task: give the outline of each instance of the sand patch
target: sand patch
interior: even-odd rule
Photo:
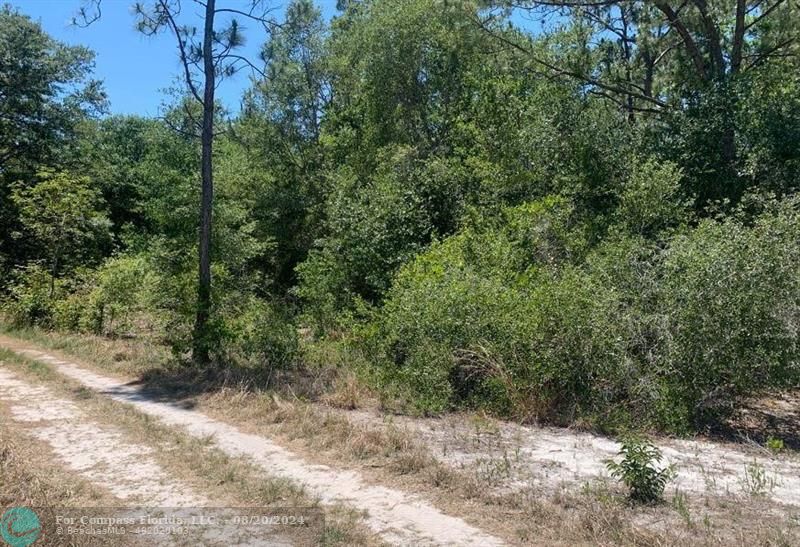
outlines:
[[[462,415],[453,415],[439,419],[393,417],[392,423],[421,439],[437,459],[453,467],[477,473],[484,479],[488,487],[495,485],[502,490],[531,485],[551,489],[572,485],[576,487],[595,480],[609,480],[605,460],[618,458],[619,444],[614,440],[596,435],[557,428],[527,426],[487,419],[476,422]],[[776,455],[762,448],[718,443],[702,440],[685,440],[661,438],[655,440],[663,455],[662,466],[674,464],[678,476],[669,484],[669,489],[711,495],[728,495],[746,497],[756,494],[781,504],[800,506],[800,460],[792,453]],[[380,424],[380,417],[366,411],[346,412],[350,419],[363,424]]]

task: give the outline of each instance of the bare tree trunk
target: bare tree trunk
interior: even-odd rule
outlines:
[[[52,299],[55,294],[55,282],[58,269],[58,255],[54,255],[51,266],[50,277],[50,289],[49,298]]]
[[[737,0],[735,20],[735,24],[731,57],[731,71],[734,75],[739,72],[742,62],[742,55],[744,43],[745,30],[746,4],[746,0]]]
[[[625,71],[626,85],[630,88],[633,81],[631,67],[631,59],[632,55],[629,38],[629,28],[625,8],[620,8],[620,14],[622,25],[622,35],[621,39],[623,50],[625,65]],[[628,122],[632,123],[635,121],[634,98],[629,92],[626,96],[626,106]]]
[[[724,80],[726,75],[725,57],[723,51],[723,44],[719,27],[710,13],[706,0],[694,0],[702,19],[706,32],[706,46],[710,52],[711,62],[711,69],[709,75],[709,79],[716,80],[720,82]]]
[[[197,364],[207,364],[210,359],[211,336],[208,325],[211,308],[211,247],[213,184],[212,160],[214,109],[215,71],[213,55],[213,29],[215,9],[215,0],[206,0],[203,51],[204,73],[203,118],[201,139],[202,147],[201,171],[202,187],[199,222],[199,279],[195,329],[193,335],[193,358]]]

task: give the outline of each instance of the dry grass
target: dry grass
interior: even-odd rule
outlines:
[[[71,536],[55,534],[55,507],[106,507],[114,505],[112,495],[75,476],[52,465],[49,449],[40,442],[30,440],[13,425],[9,417],[0,411],[0,485],[0,514],[10,507],[24,507],[35,508],[43,527],[43,534],[47,545],[61,546],[74,545],[82,546],[103,545],[103,539],[81,536]],[[118,545],[128,545],[128,541],[121,540]]]
[[[799,544],[798,519],[787,518],[785,508],[778,508],[764,500],[752,500],[744,503],[721,496],[691,496],[670,492],[667,503],[652,507],[630,507],[622,491],[606,484],[590,484],[578,491],[575,487],[543,490],[522,485],[513,489],[495,488],[504,481],[501,461],[485,460],[482,466],[455,468],[436,459],[416,434],[397,426],[389,416],[380,421],[362,412],[349,412],[371,396],[356,379],[340,373],[323,383],[330,389],[315,402],[291,394],[305,392],[301,389],[260,390],[244,379],[231,376],[224,382],[212,382],[188,370],[178,377],[166,375],[162,378],[176,384],[170,395],[213,417],[236,424],[239,429],[275,439],[314,462],[356,469],[369,481],[423,494],[440,508],[515,544],[568,545],[786,545]],[[108,370],[108,361],[120,341],[93,341],[90,347],[73,353],[97,368]],[[79,344],[63,341],[68,335],[28,333],[27,338],[49,347],[66,349]],[[474,418],[476,431],[492,427],[491,421]],[[134,375],[136,366],[126,372]]]
[[[374,404],[374,395],[366,388],[360,378],[352,371],[346,370],[337,374],[329,390],[323,393],[320,398],[320,402],[326,405],[344,410],[356,410],[370,405],[370,401]]]

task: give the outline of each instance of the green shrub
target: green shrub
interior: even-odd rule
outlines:
[[[633,436],[629,436],[622,440],[619,455],[623,457],[619,463],[612,460],[606,461],[606,465],[612,477],[621,481],[630,489],[629,495],[631,500],[637,503],[654,503],[661,500],[667,483],[674,477],[675,471],[673,465],[659,470],[657,466],[662,459],[662,453],[649,440]]]
[[[102,333],[102,305],[98,303],[94,292],[88,291],[83,287],[74,292],[70,292],[55,302],[52,325],[54,329],[65,331]]]
[[[454,231],[463,208],[465,180],[458,163],[435,158],[422,160],[414,148],[405,146],[391,146],[381,151],[378,157],[379,164],[372,176],[365,180],[348,169],[342,169],[332,177],[333,190],[326,203],[329,233],[297,268],[300,283],[295,293],[306,303],[309,317],[318,327],[335,325],[337,313],[353,308],[356,301],[379,302],[387,290],[396,271],[420,252],[437,236],[448,235]]]
[[[694,228],[681,228],[664,243],[615,232],[587,251],[586,232],[573,220],[561,200],[547,200],[506,210],[503,222],[478,223],[435,245],[399,271],[383,306],[362,341],[389,384],[415,407],[433,411],[460,406],[475,406],[527,420],[544,419],[562,424],[579,419],[613,430],[640,424],[685,433],[720,415],[737,397],[761,388],[786,386],[798,381],[798,325],[800,321],[800,220],[796,203],[766,204],[761,214],[748,223],[746,217],[704,221]]]
[[[122,255],[108,260],[96,271],[96,286],[88,298],[95,301],[93,308],[96,314],[88,319],[97,332],[122,332],[133,328],[133,321],[137,313],[145,311],[149,304],[147,296],[153,289],[153,274],[145,256],[137,255]]]
[[[52,279],[49,272],[38,266],[30,266],[17,272],[17,283],[11,288],[10,297],[3,308],[17,325],[35,326],[70,331],[100,334],[115,334],[132,328],[132,321],[137,314],[147,310],[149,303],[147,296],[152,289],[152,276],[145,258],[138,256],[123,256],[109,259],[96,269],[76,269],[63,278]]]
[[[562,200],[552,200],[525,205],[506,211],[507,224],[496,226],[478,226],[438,243],[399,272],[377,322],[375,353],[385,364],[387,375],[418,396],[417,402],[430,411],[460,404],[485,406],[527,418],[568,416],[579,402],[590,403],[591,379],[599,366],[618,353],[612,314],[614,295],[593,284],[571,261],[583,247],[582,232],[569,228],[569,208]]]
[[[321,334],[335,325],[342,310],[346,308],[353,301],[354,296],[348,288],[347,276],[330,249],[326,248],[312,250],[306,260],[296,268],[300,281],[294,292],[306,305],[304,316],[308,324],[313,327],[317,334]]]
[[[784,450],[785,446],[783,439],[777,438],[770,436],[766,441],[765,446],[772,452],[776,454],[780,453]]]
[[[451,379],[451,373],[454,363],[454,358],[449,348],[445,345],[428,342],[419,347],[415,347],[410,350],[409,354],[404,356],[404,365],[396,372],[396,376],[389,378],[390,392],[404,407],[425,415],[436,414],[448,409],[454,394],[454,389],[458,387]]]
[[[53,323],[54,306],[58,297],[63,291],[61,281],[53,278],[48,270],[38,265],[34,264],[19,269],[15,273],[15,281],[9,289],[9,297],[5,302],[3,308],[15,326],[32,326],[51,327]]]
[[[289,320],[285,313],[282,313],[276,305],[250,297],[244,306],[241,306],[235,316],[229,318],[226,323],[226,334],[224,347],[231,353],[238,353],[240,358],[247,360],[255,360],[260,364],[275,368],[285,368],[295,361],[299,348],[299,341],[296,328]]]
[[[626,370],[620,365],[624,360],[624,343],[616,318],[616,294],[596,284],[578,268],[569,267],[559,274],[531,273],[516,286],[505,286],[500,280],[480,276],[469,270],[449,270],[437,279],[427,271],[419,280],[399,279],[398,293],[392,295],[384,310],[383,330],[387,367],[430,407],[445,408],[452,405],[480,406],[528,420],[545,418],[568,423],[581,408],[586,412],[610,406],[616,401],[618,386],[627,383]]]
[[[730,406],[735,397],[762,388],[790,385],[799,379],[800,271],[800,214],[796,200],[770,206],[751,223],[734,217],[721,221],[705,220],[695,229],[675,238],[664,254],[663,275],[660,292],[660,307],[668,323],[668,341],[663,354],[665,372],[677,387],[675,393],[691,411],[693,420],[699,423]]]
[[[654,237],[664,230],[678,226],[688,219],[689,201],[682,196],[681,188],[682,172],[672,163],[659,164],[651,159],[637,164],[622,190],[620,197],[620,203],[616,213],[617,222],[630,233],[650,237]]]

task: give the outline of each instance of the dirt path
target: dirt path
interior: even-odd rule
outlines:
[[[50,390],[44,387],[32,385],[20,379],[6,369],[0,368],[0,401],[7,403],[13,421],[24,423],[25,433],[48,444],[64,465],[110,491],[119,499],[132,504],[157,507],[195,507],[209,505],[208,500],[196,493],[187,485],[172,479],[150,455],[152,450],[145,446],[125,441],[120,431],[94,422],[81,412],[73,402],[59,398]]]
[[[158,519],[166,508],[170,516],[189,520],[207,514],[205,509],[214,505],[208,498],[197,492],[184,482],[172,478],[153,456],[153,448],[128,440],[123,432],[115,427],[99,423],[84,413],[73,401],[61,398],[48,388],[31,384],[0,365],[0,416],[4,430],[14,427],[14,437],[36,439],[49,446],[59,464],[105,490],[116,499],[116,504],[128,508],[119,510],[103,509],[72,511],[65,508],[63,513],[74,518],[104,516]],[[265,527],[245,526],[226,526],[221,530],[205,526],[196,526],[177,542],[168,535],[137,536],[145,544],[187,544],[220,545],[254,544],[278,546],[291,544]],[[133,531],[125,536],[129,541],[136,541],[130,535],[141,533]]]
[[[157,417],[166,424],[180,427],[193,436],[213,439],[214,446],[230,455],[247,457],[273,475],[279,475],[300,482],[324,503],[342,503],[364,511],[366,524],[386,541],[396,545],[429,545],[490,546],[503,544],[500,540],[468,524],[461,519],[444,514],[421,498],[395,489],[370,485],[357,472],[337,470],[327,466],[311,464],[267,438],[244,433],[232,426],[170,403],[157,401],[138,389],[114,379],[99,375],[34,348],[24,342],[0,335],[0,346],[52,366],[57,372],[74,380],[117,401],[131,404],[141,412]],[[23,396],[35,402],[29,412],[37,412],[35,406],[42,397],[41,392]],[[43,408],[48,416],[57,417],[64,408]],[[74,443],[92,443],[90,434],[86,440],[74,439]]]

